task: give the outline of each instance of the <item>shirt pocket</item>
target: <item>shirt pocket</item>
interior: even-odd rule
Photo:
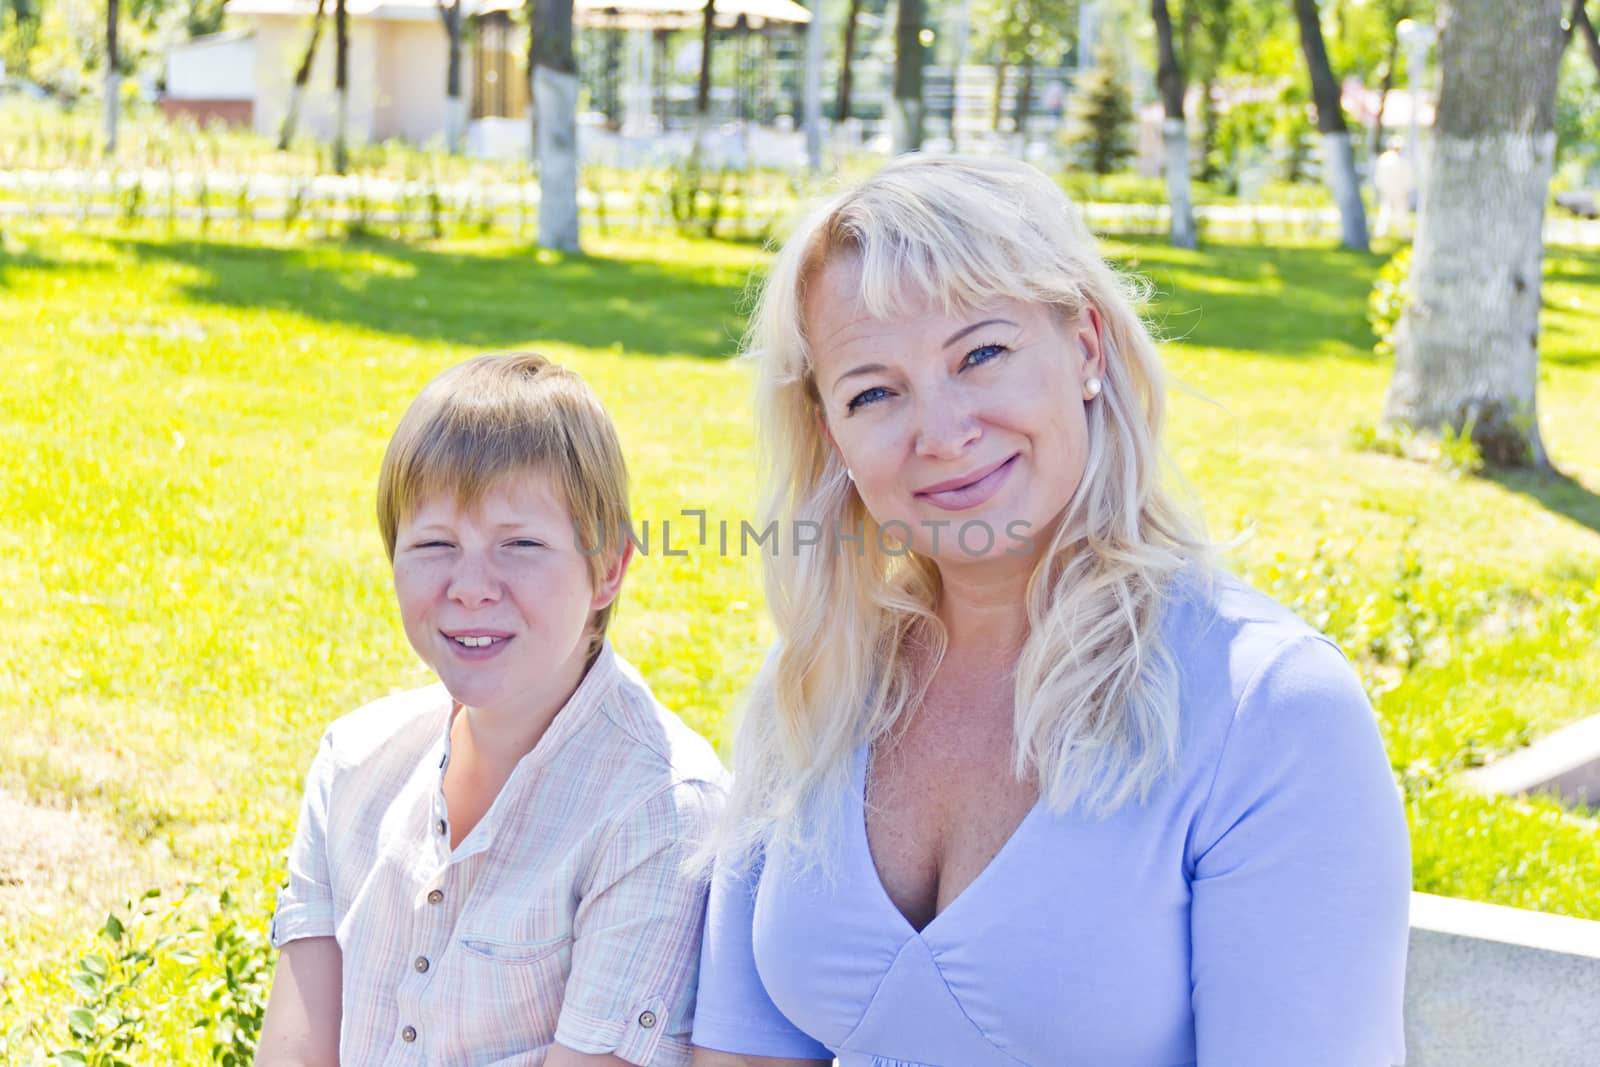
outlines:
[[[479,1031],[487,1042],[491,1031],[498,1036],[488,1045],[474,1049],[474,1062],[516,1052],[548,1047],[553,1042],[571,966],[571,934],[531,941],[468,933],[457,936],[462,1001],[477,1017],[493,1022]]]

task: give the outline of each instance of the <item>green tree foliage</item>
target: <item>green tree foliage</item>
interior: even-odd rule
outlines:
[[[68,100],[98,89],[105,58],[106,0],[0,0],[0,53],[8,72],[33,80]],[[219,31],[223,26],[225,0],[122,0],[118,36],[119,65],[124,76],[146,72],[159,76],[167,48],[187,38]]]
[[[1071,103],[1068,141],[1076,148],[1080,165],[1100,175],[1110,174],[1133,154],[1132,131],[1134,112],[1128,77],[1115,47],[1108,41],[1098,50],[1095,65],[1081,78]]]
[[[1600,185],[1600,71],[1590,57],[1588,43],[1574,33],[1569,39],[1563,61],[1557,101],[1556,129],[1557,133],[1557,160],[1565,184]],[[1600,10],[1600,5],[1591,3],[1588,14],[1592,21]]]

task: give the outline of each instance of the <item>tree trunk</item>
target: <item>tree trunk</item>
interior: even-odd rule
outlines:
[[[1587,53],[1598,73],[1600,71],[1600,36],[1588,14],[1586,7],[1587,0],[1572,0],[1570,15],[1568,19],[1569,25],[1568,34],[1578,33],[1583,39]]]
[[[1369,138],[1368,155],[1372,167],[1373,204],[1379,203],[1380,192],[1377,186],[1377,162],[1383,150],[1383,125],[1388,97],[1393,88],[1395,72],[1400,52],[1399,36],[1392,29],[1387,60],[1380,86],[1377,110],[1372,131]]]
[[[822,99],[822,78],[826,30],[825,13],[819,3],[812,5],[812,18],[806,29],[802,98],[802,110],[808,172],[814,175],[820,174],[823,167],[823,145],[824,123]],[[761,75],[754,90],[759,99],[767,94],[771,73],[771,37],[762,32]],[[741,132],[747,159],[749,132],[746,126]],[[767,110],[763,104],[758,110],[758,122],[770,121],[760,116]],[[850,69],[847,56],[844,69]]]
[[[1325,179],[1340,210],[1343,247],[1364,251],[1368,249],[1367,225],[1349,132],[1344,121],[1339,84],[1331,68],[1322,34],[1317,0],[1294,0],[1302,47],[1308,68],[1321,136]]]
[[[539,143],[538,139],[540,125],[536,81],[536,73],[538,68],[539,38],[535,0],[527,0],[526,12],[529,26],[527,60],[527,86],[529,94],[528,114],[530,126],[530,158],[532,163],[537,165],[539,158]]]
[[[1216,166],[1217,144],[1219,117],[1216,101],[1215,72],[1210,72],[1200,85],[1199,105],[1202,112],[1199,117],[1200,127],[1198,178],[1203,182],[1215,182],[1221,175],[1220,168]]]
[[[715,0],[705,0],[701,31],[701,53],[696,95],[689,166],[693,169],[698,168],[704,148],[704,141],[709,131],[710,119],[710,98],[712,75],[712,55],[715,25]]]
[[[853,60],[861,0],[850,0],[844,29],[843,50],[839,80],[836,113],[836,120],[842,122],[849,119],[853,76]]]
[[[893,96],[892,133],[892,150],[895,155],[920,150],[923,136],[923,49],[921,35],[924,28],[925,0],[897,0],[896,43]]]
[[[348,17],[346,0],[335,0],[335,24],[336,46],[335,69],[336,107],[336,125],[334,147],[334,167],[337,174],[344,175],[348,169],[347,152],[348,86],[348,54],[349,48]]]
[[[1000,133],[1003,114],[1003,95],[1008,72],[1008,64],[1003,56],[996,65],[993,102],[992,103],[991,128],[994,133]]]
[[[1188,139],[1185,115],[1185,75],[1174,45],[1172,24],[1166,0],[1152,0],[1151,9],[1158,40],[1158,62],[1157,83],[1162,97],[1165,116],[1162,126],[1163,140],[1163,167],[1166,179],[1171,217],[1170,239],[1174,246],[1193,250],[1197,245],[1188,158]]]
[[[535,0],[536,35],[534,76],[535,104],[538,112],[537,149],[541,195],[539,213],[539,242],[542,247],[579,252],[577,187],[578,171],[576,108],[579,90],[573,46],[573,0]]]
[[[1035,60],[1031,51],[1025,51],[1024,56],[1021,81],[1013,110],[1016,138],[1017,158],[1026,160],[1027,136],[1027,125],[1030,115],[1035,69]]]
[[[1556,90],[1563,39],[1559,18],[1562,0],[1527,0],[1508,6],[1497,0],[1441,0],[1438,11],[1440,87],[1432,161],[1426,172],[1407,303],[1396,331],[1396,363],[1385,406],[1385,420],[1427,429],[1469,430],[1486,461],[1499,465],[1548,465],[1537,427],[1536,396],[1542,269],[1542,224],[1554,158]]]
[[[119,0],[107,0],[105,93],[104,110],[105,136],[105,156],[109,158],[115,155],[117,144],[118,122],[120,107],[120,80],[118,42]]]
[[[446,145],[448,153],[455,155],[461,152],[466,120],[466,108],[461,86],[462,46],[462,19],[461,0],[455,0],[447,5],[443,0],[436,0],[448,41],[446,97]]]
[[[311,31],[306,50],[295,75],[287,110],[280,132],[277,149],[285,152],[291,144],[297,125],[299,113],[310,76],[324,20],[326,0],[319,0],[313,17]]]

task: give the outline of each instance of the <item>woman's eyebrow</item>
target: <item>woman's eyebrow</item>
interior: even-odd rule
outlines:
[[[879,362],[860,365],[842,373],[836,378],[830,391],[837,391],[838,386],[850,377],[883,372],[889,368]]]
[[[993,318],[980,321],[960,329],[944,342],[944,347],[949,347],[970,334],[986,326],[997,324],[1009,325],[1015,327],[1019,326],[1016,322],[1002,318]]]

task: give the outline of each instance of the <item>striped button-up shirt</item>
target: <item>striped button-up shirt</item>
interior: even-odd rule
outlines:
[[[608,644],[532,752],[521,760],[486,814],[453,851],[442,784],[454,704],[440,685],[379,700],[332,723],[313,762],[272,930],[273,944],[333,935],[342,952],[341,1062],[347,1064],[538,1065],[554,1041],[580,1052],[609,1053],[635,1064],[687,1064],[706,888],[683,864],[710,831],[722,804],[725,772],[710,746],[656,701],[635,669],[615,656]]]

